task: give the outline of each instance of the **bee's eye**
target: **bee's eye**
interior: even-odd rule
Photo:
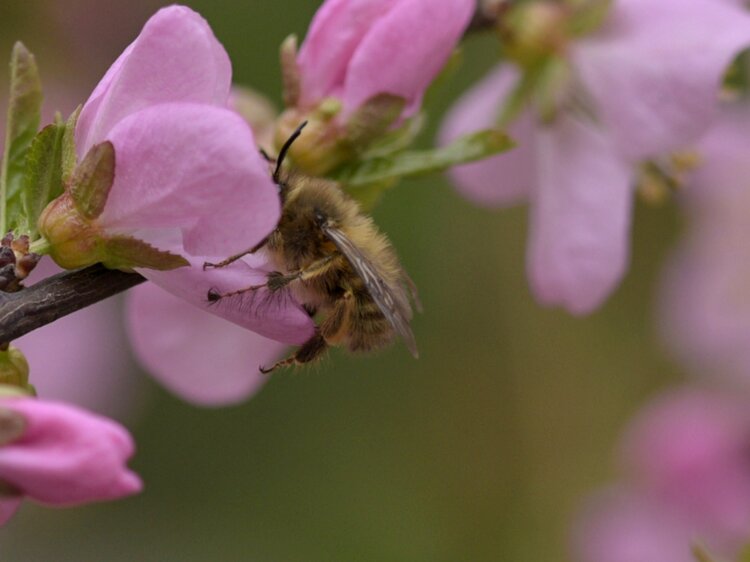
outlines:
[[[314,213],[314,217],[315,221],[318,225],[322,225],[327,221],[327,217],[326,216],[321,210],[317,209],[316,209]]]

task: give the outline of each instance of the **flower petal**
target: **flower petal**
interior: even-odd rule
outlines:
[[[310,106],[342,89],[348,65],[355,50],[375,21],[401,0],[359,0],[355,2],[348,0],[327,0],[318,10],[313,19],[306,37],[300,48],[297,60],[301,75],[302,105]]]
[[[184,6],[171,6],[158,11],[147,23],[139,36],[114,63],[83,108],[76,131],[76,140],[80,158],[95,144],[102,141],[115,124],[130,114],[152,105],[171,102],[191,102],[226,106],[231,84],[231,65],[228,56],[204,19],[197,13]]]
[[[545,304],[563,306],[574,314],[585,314],[599,306],[617,284],[625,271],[629,257],[629,234],[632,200],[628,166],[615,155],[610,142],[601,132],[562,113],[554,125],[538,132],[539,181],[532,198],[528,255],[528,272],[535,296]]]
[[[732,3],[713,0],[659,0],[620,0],[614,4],[610,19],[596,35],[575,44],[573,57],[582,81],[598,107],[600,117],[616,139],[619,148],[629,158],[636,160],[644,159],[686,146],[705,130],[714,115],[722,76],[734,57],[750,43],[750,16],[745,9]]]
[[[107,137],[115,146],[116,158],[115,181],[99,223],[109,231],[130,233],[134,230],[180,228],[183,232],[185,250],[189,253],[203,255],[230,255],[251,247],[261,240],[275,227],[280,215],[280,203],[277,189],[256,147],[251,130],[239,115],[227,109],[195,104],[168,104],[148,108],[132,114],[117,124]]]
[[[343,96],[345,117],[375,95],[386,93],[404,98],[408,105],[404,118],[414,114],[419,108],[423,94],[444,66],[467,26],[475,10],[475,0],[442,0],[438,10],[433,0],[400,0],[390,11],[372,25],[352,56],[345,79]]]
[[[133,454],[134,446],[131,436],[122,426],[110,420],[64,404],[25,398],[2,400],[0,407],[12,410],[25,418],[27,425],[22,438],[0,448],[0,478],[37,501],[57,505],[74,505],[94,501],[114,499],[139,492],[142,486],[139,478],[124,464]]]
[[[514,121],[507,131],[519,146],[507,153],[485,159],[481,161],[452,168],[449,173],[457,188],[465,197],[479,205],[493,206],[514,204],[526,198],[535,179],[534,170],[533,134],[534,130],[533,115],[527,111]],[[461,97],[446,116],[440,132],[440,143],[446,145],[464,135],[495,126],[503,103],[518,80],[518,72],[509,65],[503,65],[494,70]]]
[[[302,344],[313,335],[315,325],[305,310],[284,290],[273,296],[263,289],[224,299],[214,304],[208,303],[207,294],[210,289],[226,292],[266,283],[267,273],[275,269],[260,253],[244,258],[225,268],[203,270],[202,265],[206,260],[215,262],[221,259],[193,257],[189,259],[191,266],[168,271],[140,270],[142,274],[165,290],[206,311],[230,321],[265,337],[289,344]]]
[[[148,283],[135,288],[128,296],[127,322],[134,349],[148,370],[170,390],[187,401],[206,406],[217,406],[241,402],[259,390],[268,377],[259,373],[258,366],[271,366],[282,354],[287,345],[263,337],[203,311],[153,284]]]

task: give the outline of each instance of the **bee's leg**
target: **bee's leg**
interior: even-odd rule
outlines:
[[[268,241],[268,236],[252,248],[230,257],[218,263],[204,262],[203,266],[203,270],[211,268],[221,268],[225,267],[247,255],[252,254],[256,252],[265,245]]]
[[[293,365],[300,365],[311,362],[319,358],[328,349],[331,341],[335,342],[344,327],[346,317],[349,312],[352,301],[352,293],[346,293],[344,297],[337,300],[333,310],[317,330],[314,336],[306,342],[292,355],[267,369],[260,367],[259,369],[262,373],[266,374],[276,369]]]
[[[305,268],[286,274],[279,272],[272,272],[268,274],[266,283],[255,285],[224,293],[221,293],[214,289],[209,289],[207,297],[209,302],[216,302],[221,299],[233,296],[267,287],[270,292],[276,292],[284,288],[293,282],[299,280],[307,280],[315,277],[327,271],[331,263],[338,255],[332,254],[309,265]]]
[[[277,369],[293,365],[298,365],[307,363],[315,360],[321,356],[328,349],[328,345],[321,333],[317,329],[315,335],[306,342],[291,356],[283,360],[278,362],[270,368],[259,367],[259,371],[264,374],[268,374]]]

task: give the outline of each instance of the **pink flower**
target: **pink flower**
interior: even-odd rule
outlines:
[[[735,55],[750,43],[750,17],[737,3],[697,0],[687,3],[680,0],[616,0],[604,25],[594,34],[569,44],[563,55],[573,78],[569,101],[558,107],[554,121],[546,123],[528,109],[509,128],[519,142],[518,150],[453,170],[453,177],[462,192],[479,204],[507,205],[526,198],[531,204],[530,239],[527,254],[527,268],[533,292],[542,303],[562,306],[576,314],[588,313],[598,307],[618,284],[628,266],[633,172],[638,163],[690,145],[709,126],[715,114],[717,97],[722,75]],[[446,119],[441,136],[444,142],[495,123],[503,103],[518,81],[520,75],[507,66],[495,71],[461,99]],[[583,99],[597,121],[575,111]]]
[[[92,221],[91,229],[98,234],[134,236],[163,250],[163,238],[178,233],[185,252],[192,254],[234,254],[256,244],[275,226],[280,214],[280,204],[276,188],[256,147],[251,130],[241,117],[227,108],[231,83],[231,65],[226,53],[203,18],[188,8],[174,6],[160,10],[150,19],[139,36],[114,63],[84,105],[76,130],[78,157],[83,158],[94,145],[108,141],[114,146],[116,159],[114,182],[102,213]]]
[[[289,343],[302,343],[312,335],[314,326],[308,314],[293,299],[274,299],[260,291],[254,299],[209,306],[206,295],[211,288],[227,290],[259,283],[273,268],[262,254],[252,255],[224,269],[203,271],[204,261],[216,261],[254,246],[274,228],[280,215],[280,200],[266,162],[261,158],[250,128],[238,114],[228,108],[231,77],[230,61],[203,18],[185,7],[169,7],[158,12],[105,75],[82,110],[76,133],[79,157],[83,157],[92,146],[107,139],[113,143],[116,156],[115,181],[96,227],[103,231],[128,234],[186,258],[190,265],[169,271],[138,270],[165,290],[193,304],[181,306],[167,293],[152,287],[139,289],[130,304],[129,322],[135,347],[146,365],[169,387],[186,398],[202,404],[226,403],[243,398],[262,382],[257,369],[280,352],[281,344],[240,330],[221,320],[200,315],[197,306],[269,338]],[[229,342],[238,343],[234,357],[227,355]],[[260,356],[250,359],[245,352],[257,350]],[[218,376],[211,371],[222,368]]]
[[[750,150],[750,140],[747,133],[750,126],[750,106],[739,105],[726,109],[717,123],[698,146],[702,164],[691,178],[683,199],[688,215],[688,229],[683,241],[667,267],[661,290],[661,316],[662,331],[669,346],[688,369],[699,375],[728,376],[742,385],[748,385],[750,370],[750,287],[750,252],[747,242],[750,231],[750,190],[746,181],[750,170],[747,155]]]
[[[21,495],[46,504],[58,506],[71,506],[90,502],[116,499],[139,492],[142,487],[140,479],[126,467],[126,461],[133,455],[134,447],[133,440],[124,428],[110,420],[64,404],[27,398],[5,398],[0,401],[0,411],[4,420],[3,429],[4,442],[0,446],[0,481]],[[19,500],[4,498],[0,505],[0,520],[7,521]]]
[[[408,117],[419,109],[424,92],[444,65],[468,24],[475,7],[474,0],[443,0],[437,10],[433,0],[326,0],[316,14],[297,58],[301,76],[301,106],[308,108],[316,105],[326,98],[333,97],[342,100],[344,119],[369,99],[379,94],[390,94],[404,98],[407,104],[404,116]]]
[[[617,491],[600,496],[582,517],[576,532],[576,544],[581,562],[690,562],[690,545],[699,539],[720,555],[733,556],[750,540],[750,460],[746,457],[750,446],[750,415],[745,398],[687,388],[664,395],[647,406],[629,426],[620,448],[624,478]]]

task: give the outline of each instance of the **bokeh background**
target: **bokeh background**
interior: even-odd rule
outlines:
[[[124,501],[61,511],[25,504],[18,516],[0,532],[1,562],[128,561],[178,561],[357,562],[568,561],[568,528],[583,496],[613,476],[612,450],[622,426],[647,397],[682,377],[659,343],[654,309],[661,265],[681,230],[674,206],[636,208],[633,265],[623,285],[602,310],[582,320],[536,306],[528,291],[524,269],[526,209],[495,211],[475,208],[458,196],[442,176],[404,183],[388,194],[374,214],[377,222],[390,237],[420,289],[426,312],[413,322],[422,357],[415,362],[401,345],[370,358],[352,358],[337,350],[323,363],[305,370],[276,374],[258,395],[242,406],[215,410],[198,409],[173,398],[123,358],[140,397],[108,381],[109,370],[98,373],[98,384],[112,387],[113,406],[137,438],[138,450],[133,465],[147,483],[144,494]],[[51,106],[68,112],[84,100],[103,73],[161,2],[149,0],[4,0],[0,5],[0,58],[9,55],[13,41],[21,38],[38,57]],[[256,88],[279,102],[278,45],[291,32],[302,36],[319,2],[308,0],[191,0],[188,4],[206,17],[233,60],[236,82]],[[491,66],[496,57],[496,41],[475,36],[465,43],[463,63],[429,100],[430,122],[420,144],[430,144],[441,115],[457,95]],[[114,350],[128,348],[120,332],[113,331],[108,345]]]

